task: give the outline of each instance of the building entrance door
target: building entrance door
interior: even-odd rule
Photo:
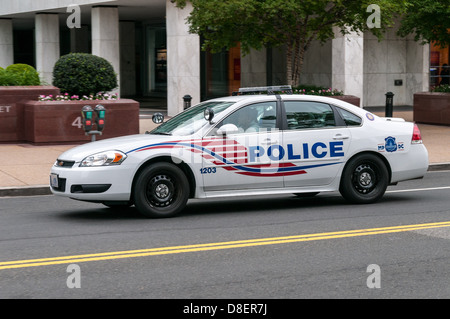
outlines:
[[[166,29],[164,26],[154,26],[148,25],[143,29],[145,30],[144,34],[145,42],[144,67],[141,71],[141,77],[143,84],[142,92],[144,96],[152,96],[165,97],[167,93],[167,52]]]

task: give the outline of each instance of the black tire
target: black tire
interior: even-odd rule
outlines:
[[[170,163],[161,162],[153,164],[143,169],[137,177],[134,188],[133,194],[135,207],[143,216],[154,218],[161,218],[172,217],[181,211],[186,205],[189,195],[189,183],[183,171],[175,165]]]
[[[389,174],[386,165],[380,158],[373,154],[361,154],[350,160],[345,167],[342,175],[339,189],[342,196],[347,200],[353,203],[362,204],[366,204],[373,203],[381,199],[385,192],[389,183]]]

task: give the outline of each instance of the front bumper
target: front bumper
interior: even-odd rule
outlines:
[[[50,173],[50,187],[53,194],[61,196],[68,197],[79,200],[90,201],[129,201],[131,197],[131,190],[134,171],[131,167],[122,164],[117,166],[93,167],[79,167],[75,165],[71,167],[59,167],[53,166]]]

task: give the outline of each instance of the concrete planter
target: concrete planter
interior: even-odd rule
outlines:
[[[25,140],[37,144],[60,143],[70,143],[89,142],[92,137],[86,136],[82,123],[81,110],[83,106],[89,105],[93,108],[99,104],[103,105],[106,110],[105,126],[102,135],[97,135],[96,140],[135,134],[139,134],[139,103],[133,100],[127,99],[120,99],[118,100],[78,101],[29,101],[24,104],[25,126]],[[92,127],[95,131],[96,126]]]
[[[24,122],[24,103],[30,100],[37,100],[40,95],[57,95],[61,91],[57,88],[52,86],[5,86],[0,88],[0,142],[12,142],[25,141]]]
[[[445,125],[450,125],[450,93],[428,92],[420,92],[414,94],[414,102],[413,106],[414,112],[414,121],[418,123],[432,124]]]
[[[358,107],[360,107],[360,98],[356,96],[350,95],[338,95],[334,96],[324,96],[327,97],[333,98],[347,102],[354,105]]]
[[[330,96],[330,97],[344,101],[354,105],[358,107],[360,107],[360,98],[356,96],[350,95],[344,95],[340,96]]]

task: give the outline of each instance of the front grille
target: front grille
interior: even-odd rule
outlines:
[[[84,184],[80,185],[72,185],[70,189],[71,193],[102,193],[108,191],[111,186],[111,184]]]

